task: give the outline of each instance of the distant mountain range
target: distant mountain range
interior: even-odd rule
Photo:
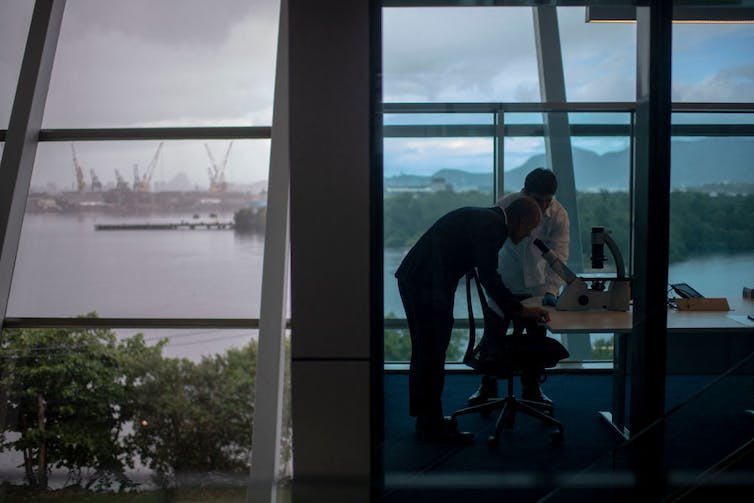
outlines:
[[[754,142],[749,138],[737,138],[726,137],[722,138],[683,141],[674,140],[671,147],[672,170],[671,175],[671,188],[676,189],[724,184],[754,184]],[[573,148],[573,157],[577,189],[584,191],[607,190],[627,190],[629,177],[629,149],[601,154],[579,148]],[[456,169],[439,169],[433,176],[401,175],[385,178],[384,187],[419,187],[429,185],[431,179],[441,177],[457,191],[472,190],[491,191],[493,182],[489,173],[474,173]],[[520,166],[505,173],[506,189],[517,190],[522,187],[527,173],[539,166],[546,166],[546,156],[542,154],[531,157]]]

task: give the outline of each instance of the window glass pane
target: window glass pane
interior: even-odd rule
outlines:
[[[669,283],[688,283],[705,297],[727,297],[732,305],[738,304],[744,287],[754,288],[754,224],[751,217],[754,211],[754,173],[750,161],[754,152],[754,136],[750,133],[754,124],[754,114],[732,114],[673,114],[673,125],[693,122],[708,126],[693,136],[673,136],[671,148],[671,170]],[[748,125],[749,132],[720,134],[713,124],[724,125],[733,121],[740,128]]]
[[[634,101],[636,94],[636,27],[634,23],[586,23],[585,7],[560,7],[557,9],[567,101]]]
[[[271,116],[279,4],[278,0],[220,0],[213,2],[170,0],[159,1],[74,0],[67,2],[45,113],[44,126],[50,128],[73,127],[264,125],[271,124]]]
[[[0,129],[7,129],[9,122],[10,116],[26,42],[34,2],[23,0],[3,0],[0,4]]]
[[[494,205],[493,186],[493,143],[491,138],[385,138],[384,143],[384,243],[384,310],[386,318],[406,318],[394,274],[405,254],[421,235],[441,216],[450,210],[465,206],[489,206]],[[411,357],[407,330],[388,329],[385,338],[385,358],[406,361]],[[460,361],[466,344],[467,330],[456,330],[446,356],[448,361]],[[455,314],[456,318],[467,318],[465,287],[461,283],[456,293]],[[481,313],[479,306],[475,311]]]
[[[388,102],[434,102],[539,101],[539,92],[531,9],[527,7],[472,7],[468,8],[383,8],[383,101]]]
[[[237,140],[216,142],[177,141],[81,142],[74,144],[51,142],[40,144],[20,240],[8,310],[8,316],[74,316],[96,311],[99,316],[156,317],[259,317],[269,140]],[[207,150],[211,152],[219,174],[207,175],[214,167]],[[137,169],[140,181],[147,183],[137,187],[134,183]],[[78,186],[76,163],[81,168],[81,182]],[[236,212],[243,209],[240,220]]]
[[[673,24],[672,59],[672,100],[679,102],[754,102],[754,65],[752,61],[754,42],[754,24],[711,24],[698,23],[694,24]]]
[[[39,416],[44,414],[47,438],[56,440],[44,443],[50,490],[77,484],[108,490],[127,488],[158,492],[170,488],[172,498],[197,488],[199,480],[212,475],[212,486],[229,494],[234,502],[243,498],[248,480],[256,381],[258,331],[234,329],[174,330],[14,329],[3,332],[2,358],[15,364],[5,367],[4,389],[13,406],[8,408],[6,417],[5,448],[0,455],[5,483],[28,484],[21,448],[26,440],[27,453],[35,457],[39,451]],[[290,403],[287,397],[283,405],[282,478],[291,477],[291,444]],[[283,396],[289,397],[290,375],[286,368]],[[39,476],[38,467],[33,462],[32,475]]]

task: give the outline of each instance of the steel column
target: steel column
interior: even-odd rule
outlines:
[[[281,0],[280,6],[276,74],[271,139],[270,166],[268,180],[268,201],[266,218],[264,256],[261,291],[259,342],[256,367],[256,382],[250,480],[247,495],[248,502],[277,501],[277,479],[279,475],[283,396],[285,369],[285,337],[288,293],[289,233],[289,172],[290,166],[288,72],[288,0]]]

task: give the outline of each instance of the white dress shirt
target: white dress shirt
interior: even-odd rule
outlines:
[[[541,222],[530,235],[515,246],[510,240],[506,240],[499,254],[498,270],[506,286],[515,294],[527,294],[533,296],[541,296],[548,292],[557,296],[564,281],[548,265],[544,259],[540,250],[534,246],[533,241],[538,238],[554,252],[565,264],[568,260],[569,252],[570,223],[567,211],[557,200],[553,199],[550,205],[543,213]],[[523,196],[523,192],[516,192],[505,196],[498,204],[505,209],[512,201]]]

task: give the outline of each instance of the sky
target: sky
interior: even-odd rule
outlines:
[[[43,123],[48,128],[163,126],[253,126],[271,124],[279,1],[275,0],[128,0],[71,0],[67,1]],[[470,7],[462,8],[395,8],[383,10],[383,99],[387,102],[441,101],[476,102],[527,102],[540,100],[531,7]],[[754,25],[674,25],[673,51],[673,98],[677,101],[754,101]],[[557,8],[567,96],[570,101],[633,101],[635,94],[635,25],[585,23],[584,7]],[[472,139],[387,141],[385,147],[385,176],[409,169],[433,171],[447,162],[472,170],[485,169],[492,149],[490,140]],[[1,0],[0,5],[0,127],[7,127],[33,1]],[[116,169],[129,180],[135,164],[143,171],[160,143],[156,142],[77,142],[75,151],[86,174],[93,169],[104,183],[114,183]],[[183,172],[195,187],[207,188],[210,161],[203,141],[168,142],[164,146],[154,181],[165,182]],[[225,176],[232,183],[248,184],[267,179],[269,148],[268,140],[234,141]],[[70,144],[48,143],[41,145],[32,184],[71,189],[75,181]],[[516,139],[507,153],[506,168],[510,170],[544,148],[541,139]],[[216,160],[222,159],[229,142],[206,142]],[[619,142],[592,145],[596,150],[622,147]]]

